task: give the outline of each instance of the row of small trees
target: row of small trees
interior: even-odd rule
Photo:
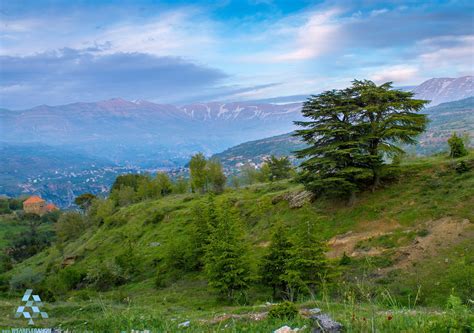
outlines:
[[[274,297],[294,299],[303,294],[315,294],[320,286],[330,275],[330,267],[325,255],[325,245],[316,237],[311,223],[303,223],[292,239],[289,235],[287,229],[283,224],[277,224],[266,255],[262,261],[257,263],[252,262],[249,255],[250,247],[238,214],[229,201],[217,209],[214,196],[210,195],[207,199],[194,207],[192,214],[192,222],[189,230],[185,237],[168,245],[165,261],[166,265],[159,271],[157,281],[160,286],[165,276],[173,269],[188,271],[203,271],[207,278],[209,285],[218,292],[221,297],[233,300],[243,295],[252,284],[259,283],[273,289]]]

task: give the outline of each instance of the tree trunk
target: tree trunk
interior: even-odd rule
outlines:
[[[349,198],[348,202],[348,206],[351,207],[354,205],[356,199],[356,195],[355,191],[352,191]]]
[[[373,179],[372,192],[373,192],[379,187],[380,183],[380,172],[378,168],[377,168],[373,170]]]

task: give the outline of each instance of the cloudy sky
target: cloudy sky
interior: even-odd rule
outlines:
[[[231,0],[105,1],[17,0],[0,2],[0,107],[19,109],[42,104],[54,105],[82,101],[94,101],[117,97],[133,100],[144,99],[160,103],[182,103],[194,101],[254,99],[321,92],[326,89],[346,86],[353,79],[369,78],[377,82],[392,81],[399,86],[416,84],[433,77],[455,77],[472,74],[474,65],[474,1],[379,1]]]

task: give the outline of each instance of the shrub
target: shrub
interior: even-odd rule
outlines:
[[[121,268],[117,265],[113,263],[106,263],[106,264],[95,267],[89,270],[85,279],[87,283],[96,289],[100,291],[106,291],[112,287],[121,285],[126,282],[126,278],[123,275]]]
[[[10,288],[13,290],[23,290],[28,288],[32,288],[40,283],[43,279],[43,275],[39,273],[34,271],[29,266],[19,273],[13,276],[10,281]]]
[[[76,289],[85,279],[87,275],[86,272],[85,272],[73,267],[66,267],[58,272],[58,276],[60,280],[66,289],[69,290]]]
[[[460,174],[470,171],[471,167],[465,162],[467,161],[462,161],[458,163],[457,163],[455,167],[456,172]]]
[[[272,307],[268,313],[268,317],[272,319],[294,319],[298,314],[298,310],[293,302],[286,301],[273,306]]]
[[[56,233],[59,241],[64,242],[68,240],[75,239],[79,237],[87,228],[88,224],[84,218],[80,213],[76,212],[67,212],[62,214],[55,226]]]

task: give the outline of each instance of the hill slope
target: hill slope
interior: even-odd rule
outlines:
[[[374,294],[379,290],[389,290],[392,298],[403,304],[416,296],[418,304],[442,307],[452,290],[464,300],[472,294],[474,227],[474,167],[470,172],[458,173],[451,162],[443,156],[410,161],[404,165],[399,180],[373,193],[363,193],[352,208],[343,203],[321,200],[292,209],[282,194],[301,192],[301,187],[287,182],[260,184],[238,190],[229,190],[216,198],[218,206],[229,199],[238,211],[250,245],[252,262],[257,262],[266,251],[272,227],[276,222],[282,222],[293,232],[300,224],[309,222],[315,224],[319,237],[329,242],[329,257],[338,258],[345,252],[351,257],[350,264],[341,267],[346,287],[369,288]],[[50,279],[60,299],[68,299],[68,304],[60,303],[50,309],[52,320],[73,325],[82,325],[83,320],[100,322],[101,312],[97,313],[94,303],[83,303],[83,299],[96,299],[99,294],[82,282],[77,285],[78,290],[66,291],[60,281],[66,272],[76,272],[74,276],[90,276],[114,263],[117,257],[130,254],[135,258],[132,276],[122,285],[102,294],[102,298],[117,311],[127,304],[133,304],[145,319],[134,321],[135,312],[124,312],[123,323],[153,323],[153,318],[204,318],[215,315],[216,311],[233,311],[228,307],[224,308],[208,290],[203,273],[184,273],[180,269],[163,271],[166,257],[171,250],[176,261],[190,229],[193,205],[204,199],[198,195],[185,194],[169,196],[159,200],[143,202],[122,208],[106,218],[103,224],[92,228],[76,240],[70,241],[60,248],[54,247],[18,265],[8,276],[22,277],[29,274]],[[250,304],[260,304],[271,299],[271,292],[263,289],[252,289],[248,295]],[[350,326],[350,320],[332,308],[335,317]],[[155,285],[157,271],[165,282],[158,289]],[[64,308],[81,309],[71,318]],[[1,325],[9,322],[8,314],[2,313]],[[464,161],[474,166],[473,154]]]

